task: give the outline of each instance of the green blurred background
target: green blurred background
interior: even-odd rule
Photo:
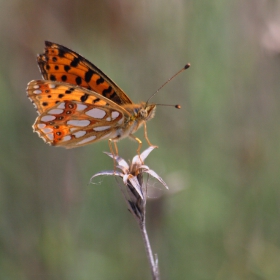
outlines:
[[[160,147],[147,158],[146,164],[164,178],[171,190],[166,191],[152,181],[149,187],[159,191],[160,198],[148,201],[148,230],[154,252],[158,254],[161,279],[222,280],[235,280],[280,279],[280,139],[279,135],[280,111],[280,1],[270,0],[225,1],[179,0],[132,1],[128,0],[70,1],[0,0],[0,84],[1,88],[0,103],[0,276],[1,280],[151,279],[141,236],[113,178],[103,178],[94,185],[89,184],[90,177],[98,171],[113,168],[113,162],[102,153],[109,150],[106,141],[71,150],[47,146],[32,130],[37,113],[26,96],[25,89],[29,80],[41,78],[36,62],[36,53],[42,53],[45,39],[56,42],[80,53],[110,76],[135,102],[144,101],[165,81],[188,62],[192,64],[190,68],[167,85],[152,101],[160,103],[181,104],[182,110],[158,106],[156,118],[147,124],[150,141]],[[120,155],[128,159],[135,155],[137,144],[125,138],[119,144]],[[142,128],[136,135],[144,140]]]

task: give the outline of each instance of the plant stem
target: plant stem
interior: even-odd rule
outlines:
[[[142,236],[144,243],[147,256],[150,266],[152,274],[153,280],[160,280],[158,266],[158,262],[157,257],[155,261],[154,257],[150,243],[146,228],[145,219],[145,214],[144,217],[143,221],[139,221],[139,225]]]

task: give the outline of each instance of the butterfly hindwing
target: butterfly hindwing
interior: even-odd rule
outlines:
[[[45,41],[45,53],[38,55],[37,60],[41,73],[44,79],[49,80],[62,82],[66,82],[71,84],[80,86],[93,91],[107,98],[120,105],[125,104],[132,104],[132,102],[128,96],[106,75],[94,65],[77,53],[61,45]]]
[[[36,80],[38,81],[32,81],[28,84],[27,91],[29,97],[34,104],[38,111],[39,115],[33,126],[34,130],[49,144],[57,146],[62,146],[69,148],[81,146],[104,139],[115,138],[117,135],[117,129],[122,126],[125,117],[127,117],[127,112],[122,108],[110,100],[96,93],[77,86],[74,86],[69,84],[50,81]],[[88,95],[86,100],[82,100],[85,95]],[[65,93],[68,91],[72,93]]]

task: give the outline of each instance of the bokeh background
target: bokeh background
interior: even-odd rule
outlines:
[[[182,110],[159,106],[155,118],[147,124],[150,141],[160,146],[147,159],[146,164],[162,176],[170,188],[169,192],[151,180],[149,185],[156,193],[148,203],[147,224],[153,250],[158,254],[161,279],[223,280],[227,279],[266,280],[280,279],[280,105],[280,1],[271,0],[223,1],[182,0],[170,1],[88,0],[70,1],[0,0],[0,150],[0,278],[4,280],[24,280],[151,279],[141,236],[113,178],[100,178],[95,185],[89,184],[90,176],[99,171],[113,168],[113,162],[102,153],[109,150],[106,141],[71,150],[47,146],[30,128],[38,114],[24,93],[29,80],[41,78],[36,62],[36,53],[42,53],[45,39],[67,46],[81,54],[100,68],[118,84],[135,102],[144,101],[165,81],[189,61],[192,66],[162,89],[153,101],[168,104],[181,104]],[[120,155],[128,160],[135,155],[137,144],[125,138],[119,144]],[[143,129],[135,134],[143,140]]]

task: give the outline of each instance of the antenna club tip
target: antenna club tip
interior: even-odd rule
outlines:
[[[181,109],[181,105],[177,104],[179,105],[175,105],[175,108],[180,109]]]
[[[192,64],[188,63],[184,66],[184,69],[188,69],[191,65]]]

